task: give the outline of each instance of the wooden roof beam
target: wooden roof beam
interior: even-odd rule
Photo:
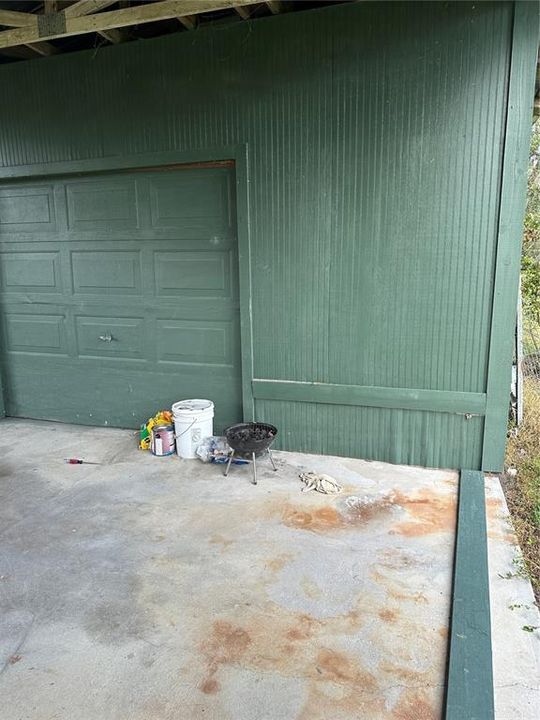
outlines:
[[[198,21],[196,17],[188,16],[183,16],[176,18],[185,28],[189,30],[193,30],[197,27]]]
[[[114,4],[116,0],[79,0],[71,5],[63,11],[66,18],[79,17],[94,13],[104,9]]]
[[[279,14],[282,10],[283,8],[281,0],[267,0],[265,4],[271,12],[273,14]]]
[[[125,41],[127,38],[126,34],[121,31],[117,29],[110,29],[98,31],[98,35],[107,41],[112,44],[118,44]]]
[[[235,6],[235,10],[240,17],[244,20],[248,20],[250,17],[250,11],[246,8],[239,6]]]
[[[206,12],[232,8],[240,4],[245,5],[257,4],[259,0],[228,0],[162,0],[157,2],[140,5],[123,9],[79,16],[67,16],[66,11],[45,16],[52,19],[48,24],[38,23],[38,15],[30,14],[32,24],[0,32],[0,48],[11,47],[19,45],[95,32],[144,23],[195,15]],[[94,4],[102,0],[79,0],[82,2]]]
[[[58,53],[58,49],[51,44],[47,42],[43,41],[25,45],[37,54],[41,56],[50,56]]]
[[[0,9],[0,25],[8,27],[17,28],[28,26],[31,26],[35,21],[36,16],[32,13],[22,12]]]
[[[20,60],[25,59],[31,59],[36,57],[35,52],[33,52],[29,46],[22,45],[16,47],[1,49],[0,54],[1,57],[7,57]]]

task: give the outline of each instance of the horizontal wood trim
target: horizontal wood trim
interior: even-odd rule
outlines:
[[[48,177],[56,175],[79,175],[96,172],[119,172],[125,170],[133,171],[139,169],[143,170],[176,169],[178,165],[194,165],[214,163],[216,167],[233,163],[237,163],[239,158],[245,160],[247,153],[247,144],[198,148],[182,151],[162,151],[70,161],[65,161],[5,167],[0,167],[0,181],[20,178],[41,177]]]
[[[484,478],[481,472],[462,469],[460,477],[458,513],[455,551],[448,669],[445,720],[463,720],[470,717],[479,720],[494,720],[494,699],[488,565]]]
[[[254,379],[252,383],[254,399],[258,399],[375,407],[466,414],[484,415],[486,405],[486,394],[476,393],[402,388],[398,388],[289,381],[282,381],[266,379]]]

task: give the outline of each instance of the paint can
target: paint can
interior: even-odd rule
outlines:
[[[174,428],[172,425],[165,425],[152,428],[151,443],[151,451],[154,456],[168,456],[174,454],[176,448]]]

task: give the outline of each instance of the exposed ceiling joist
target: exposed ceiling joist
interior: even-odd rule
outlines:
[[[65,17],[80,17],[94,13],[104,9],[114,4],[115,0],[79,0],[64,11]],[[100,30],[97,34],[111,44],[118,44],[124,41],[126,37],[124,33],[117,29],[111,28],[107,30]]]
[[[268,7],[272,14],[279,14],[282,10],[282,5],[281,0],[267,0],[266,3],[267,7]]]
[[[54,46],[47,42],[43,41],[25,45],[37,54],[41,56],[49,56],[57,54],[58,50]]]
[[[35,54],[42,56],[49,56],[57,54],[58,50],[50,43],[43,41],[25,45]],[[58,4],[57,0],[43,0],[43,12],[47,15],[55,13],[58,11]]]
[[[126,40],[126,35],[121,30],[115,29],[110,29],[106,30],[97,31],[99,35],[110,43],[113,44],[118,44]]]
[[[247,20],[248,20],[250,16],[250,12],[248,8],[240,7],[242,6],[237,6],[235,9],[237,13],[242,19]]]
[[[66,15],[66,11],[46,16],[50,21],[46,23],[39,21],[39,15],[27,14],[32,23],[0,32],[0,48],[10,47],[77,35],[162,20],[195,15],[206,12],[233,8],[239,5],[254,5],[260,0],[187,0],[163,0],[154,3],[150,3],[119,10],[74,16]],[[94,7],[102,0],[79,0],[79,10],[83,1],[87,8],[90,2]],[[88,10],[87,13],[95,13],[95,10]],[[76,6],[70,6],[72,10]]]
[[[198,23],[197,17],[186,16],[176,18],[187,30],[194,30]]]
[[[19,46],[0,50],[1,56],[6,57],[23,60],[31,59],[36,57],[36,53],[32,51],[30,46],[21,45],[23,46]]]
[[[32,25],[35,21],[35,15],[30,13],[22,12],[0,9],[0,24],[7,27],[18,28]]]
[[[116,0],[79,0],[71,5],[63,11],[66,18],[79,17],[94,13],[104,9],[114,4]]]

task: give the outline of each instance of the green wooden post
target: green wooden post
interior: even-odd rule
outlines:
[[[445,720],[493,720],[494,714],[493,681],[487,545],[484,479],[483,473],[476,471],[462,470],[460,480],[458,518],[456,536],[450,643]]]
[[[537,2],[515,2],[506,126],[506,139],[503,159],[495,281],[492,312],[491,338],[488,367],[487,400],[482,467],[485,470],[500,471],[503,467],[510,391],[512,356],[520,266],[521,239],[526,199],[526,180],[534,94],[538,40],[539,6]]]

